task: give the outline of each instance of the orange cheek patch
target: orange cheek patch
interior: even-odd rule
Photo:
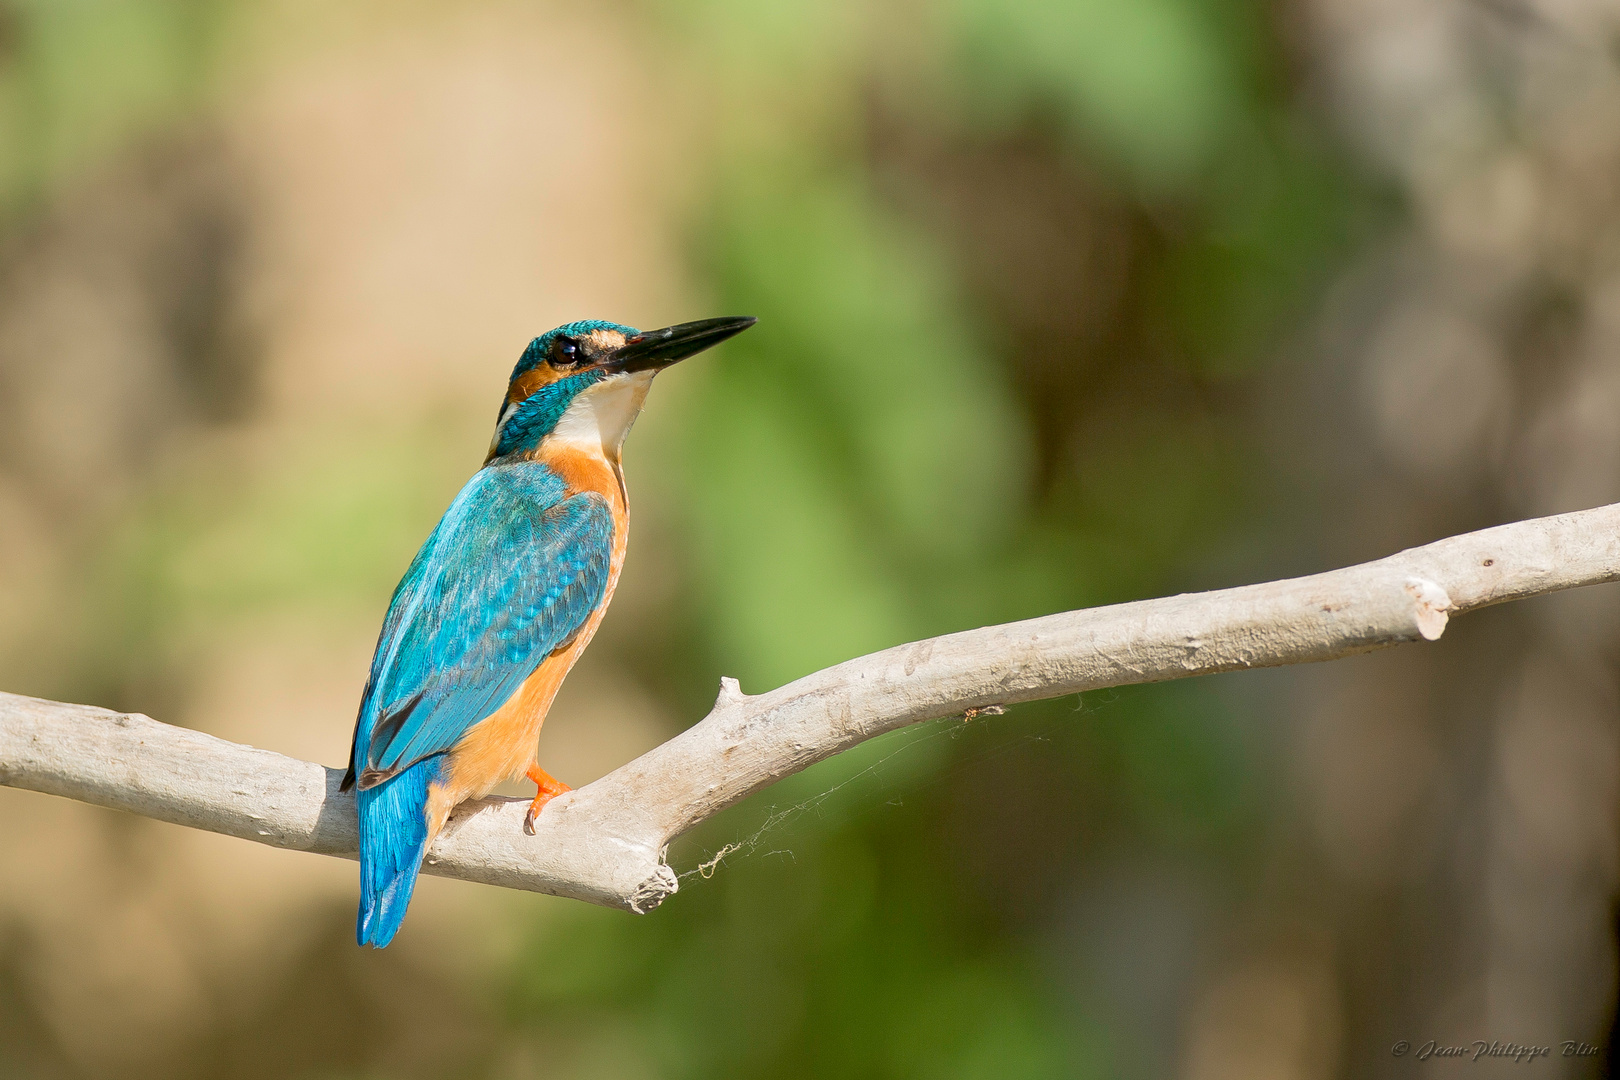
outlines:
[[[559,380],[562,376],[547,365],[543,364],[523,374],[510,383],[507,398],[508,402],[516,402],[524,400],[543,387]]]

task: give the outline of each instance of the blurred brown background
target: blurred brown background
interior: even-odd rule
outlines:
[[[653,326],[716,314],[758,314],[758,330],[662,380],[626,454],[636,525],[617,603],[546,725],[541,761],[578,786],[701,717],[722,673],[754,692],[872,648],[997,620],[1326,569],[1500,521],[1620,501],[1620,9],[1606,0],[1027,0],[242,3],[231,0],[0,0],[0,688],[107,705],[337,766],[388,594],[417,545],[480,459],[508,369],[530,336],[577,317]],[[683,874],[730,841],[743,848],[646,918],[426,878],[398,944],[379,954],[353,947],[354,866],[0,789],[0,1077],[1185,1077],[1191,1080],[1393,1076],[1438,1069],[1604,1075],[1615,1009],[1620,598],[1601,588],[1471,615],[1437,643],[1326,665],[1103,693],[895,735],[786,781],[675,847]],[[1413,1060],[1428,1040],[1551,1045],[1534,1066]]]

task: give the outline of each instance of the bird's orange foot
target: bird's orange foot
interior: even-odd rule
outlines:
[[[569,786],[551,776],[537,765],[531,765],[526,772],[527,778],[536,784],[538,789],[537,794],[525,816],[524,830],[527,835],[534,835],[534,823],[538,814],[550,800],[561,794],[572,790]]]

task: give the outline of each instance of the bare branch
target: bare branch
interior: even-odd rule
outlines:
[[[1440,541],[1381,560],[1309,577],[1072,612],[929,639],[854,659],[753,697],[726,678],[713,711],[698,724],[618,770],[547,805],[531,838],[521,828],[527,800],[489,798],[458,811],[429,854],[427,872],[497,885],[558,894],[640,912],[652,909],[678,886],[663,857],[670,840],[763,787],[874,736],[923,720],[1100,688],[1239,669],[1327,660],[1442,634],[1449,617],[1492,604],[1620,578],[1620,503],[1598,509],[1510,524]],[[41,791],[282,847],[354,858],[357,839],[353,798],[336,790],[340,771],[159,723],[140,716],[0,694],[0,784]]]

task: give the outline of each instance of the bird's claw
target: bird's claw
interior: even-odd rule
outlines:
[[[525,816],[524,833],[531,836],[535,835],[535,819],[547,803],[556,796],[572,790],[569,786],[554,778],[536,765],[529,768],[526,774],[531,781],[536,783],[538,791]]]

